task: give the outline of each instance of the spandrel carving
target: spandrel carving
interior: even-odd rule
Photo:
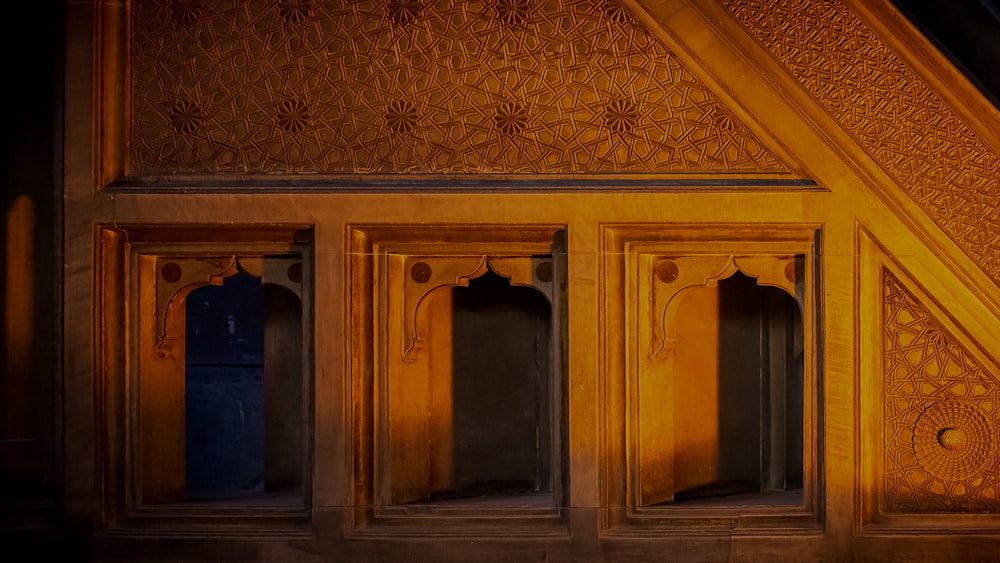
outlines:
[[[993,478],[999,465],[996,451],[997,421],[1000,416],[1000,387],[979,361],[950,334],[927,307],[893,274],[885,269],[882,274],[883,307],[882,353],[884,357],[884,499],[886,510],[900,512],[968,511],[977,512],[1000,510],[1000,493]]]

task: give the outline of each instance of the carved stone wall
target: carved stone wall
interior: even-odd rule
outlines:
[[[786,166],[617,1],[556,1],[510,0],[488,2],[267,0],[203,2],[199,0],[136,0],[131,3],[129,177],[187,174],[533,173],[726,171],[788,173]]]
[[[886,510],[900,512],[966,511],[983,512],[1000,510],[1000,489],[996,480],[998,469],[997,442],[1000,417],[1000,389],[994,375],[989,373],[894,275],[883,269],[883,324],[885,447],[884,501]]]
[[[1000,221],[1000,156],[888,47],[864,20],[840,0],[818,2],[809,0],[721,0],[755,37],[872,156],[984,271],[1000,281],[1000,240],[982,227]]]

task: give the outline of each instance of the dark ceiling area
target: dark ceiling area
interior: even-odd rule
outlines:
[[[996,106],[1000,107],[1000,0],[893,0],[900,10],[937,45],[939,49],[955,63],[992,101]]]

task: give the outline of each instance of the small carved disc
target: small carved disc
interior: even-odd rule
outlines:
[[[294,283],[301,283],[302,279],[302,262],[296,262],[289,265],[286,274],[288,279]]]
[[[931,405],[920,415],[914,425],[913,438],[913,448],[920,465],[929,473],[941,479],[951,481],[968,478],[980,470],[992,454],[994,444],[993,429],[987,417],[974,404],[956,400],[944,400]]]
[[[679,269],[676,263],[670,260],[663,259],[656,262],[655,267],[655,275],[662,283],[670,283],[676,280],[679,274]]]
[[[181,279],[182,275],[182,270],[179,264],[172,262],[168,262],[162,266],[161,273],[164,280],[170,283],[175,283]]]
[[[425,283],[431,279],[432,271],[430,265],[425,262],[417,262],[411,266],[410,275],[413,280],[418,283]]]
[[[553,265],[551,261],[546,261],[538,264],[535,270],[535,276],[539,281],[547,283],[552,281],[553,277]]]

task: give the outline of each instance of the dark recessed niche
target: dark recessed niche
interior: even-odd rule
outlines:
[[[451,456],[446,476],[431,476],[438,488],[431,491],[431,500],[465,497],[551,493],[551,438],[550,379],[551,306],[543,295],[534,288],[510,285],[509,280],[490,272],[470,281],[468,287],[452,287],[452,321],[451,426],[448,438]]]
[[[444,226],[384,225],[351,228],[351,344],[353,351],[354,414],[355,504],[353,529],[360,534],[414,533],[430,524],[440,533],[535,534],[565,533],[567,503],[565,358],[565,233],[560,225],[450,225]]]
[[[188,497],[229,492],[264,491],[264,338],[263,295],[260,279],[241,272],[224,280],[221,286],[208,285],[194,290],[187,297],[185,377],[186,485]]]
[[[762,502],[769,498],[781,503],[800,502],[803,483],[803,358],[801,313],[795,299],[779,288],[758,285],[754,279],[739,272],[711,287],[691,287],[678,294],[677,302],[678,341],[690,345],[677,348],[678,359],[686,369],[677,373],[674,394],[674,420],[674,491],[663,503],[681,504],[730,500],[737,503]],[[708,349],[713,357],[696,357]],[[715,344],[704,343],[714,337]]]
[[[222,285],[207,285],[191,291],[186,297],[185,412],[185,497],[190,500],[242,497],[249,494],[299,490],[302,485],[302,456],[301,301],[293,292],[279,285],[261,284],[261,279],[241,271],[222,280]]]

